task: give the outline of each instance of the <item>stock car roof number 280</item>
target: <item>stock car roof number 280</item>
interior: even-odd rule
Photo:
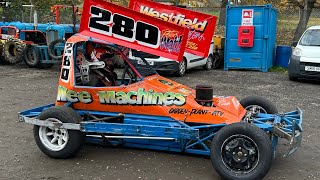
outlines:
[[[135,20],[129,17],[116,13],[113,14],[109,11],[95,6],[91,6],[90,11],[91,16],[89,20],[89,27],[92,32],[100,33],[105,35],[112,36],[125,41],[132,42],[136,41],[138,44],[152,48],[157,48],[160,44],[160,31],[158,27],[144,22],[140,21],[135,22]]]

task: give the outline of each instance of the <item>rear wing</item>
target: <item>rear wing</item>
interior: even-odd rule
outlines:
[[[161,20],[167,22],[181,26],[190,28],[190,31],[188,35],[188,39],[186,47],[186,51],[199,56],[207,57],[210,49],[210,45],[212,41],[213,36],[216,25],[217,17],[210,15],[197,12],[186,9],[168,5],[158,3],[146,0],[130,0],[129,8],[133,10]]]
[[[103,40],[112,43],[142,51],[174,60],[181,61],[184,53],[189,30],[186,28],[156,19],[149,16],[111,3],[99,0],[85,0],[84,2],[79,34]]]

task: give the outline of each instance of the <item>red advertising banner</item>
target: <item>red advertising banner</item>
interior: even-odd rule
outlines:
[[[85,0],[84,2],[79,33],[80,34],[103,40],[112,43],[131,48],[145,52],[159,56],[165,57],[174,60],[181,61],[183,57],[183,53],[186,45],[188,33],[189,32],[188,28],[183,27],[159,20],[132,10],[101,0]]]
[[[162,20],[170,23],[180,25],[178,26],[187,27],[191,29],[188,35],[188,41],[186,47],[186,51],[200,56],[205,57],[208,55],[210,45],[212,41],[217,19],[217,17],[193,11],[186,9],[168,5],[162,4],[155,2],[144,0],[130,0],[129,8],[133,10]]]

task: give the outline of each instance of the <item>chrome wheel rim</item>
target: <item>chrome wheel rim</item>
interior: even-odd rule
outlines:
[[[258,105],[251,105],[249,106],[248,106],[245,108],[248,112],[263,113],[267,114],[267,111],[262,107]]]
[[[68,131],[66,129],[58,128],[54,128],[42,126],[40,126],[39,129],[39,136],[40,140],[44,146],[48,149],[52,151],[59,151],[63,149],[67,144],[69,139]],[[63,123],[60,120],[56,119],[47,119],[46,121]]]
[[[210,69],[212,68],[213,64],[212,56],[210,55],[207,59],[207,68]]]
[[[179,65],[180,72],[179,70],[180,74],[184,74],[186,69],[185,65],[185,61],[183,60],[184,61],[180,62],[180,67]]]

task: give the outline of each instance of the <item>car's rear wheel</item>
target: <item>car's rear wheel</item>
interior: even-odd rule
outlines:
[[[59,159],[64,158],[68,158],[73,156],[79,151],[83,141],[84,137],[83,133],[77,130],[70,130],[62,128],[55,127],[55,128],[40,126],[35,125],[33,130],[36,143],[42,152],[50,157]],[[82,120],[80,115],[70,107],[62,106],[54,106],[42,112],[37,118],[41,120],[59,123],[78,123]]]
[[[212,66],[213,69],[218,69],[222,67],[223,63],[223,57],[220,57],[220,55],[215,53],[214,55],[213,53],[213,66],[212,64],[213,68]]]
[[[233,123],[235,124],[228,125],[219,130],[215,136],[212,141],[211,148],[211,159],[213,166],[220,176],[224,179],[236,179],[251,180],[262,179],[266,175],[269,170],[271,166],[272,160],[272,145],[270,139],[264,131],[253,125],[248,123]]]
[[[211,54],[207,57],[206,62],[206,63],[203,68],[206,70],[211,70],[213,67],[213,55]]]
[[[241,100],[240,103],[247,111],[253,111],[253,110],[259,113],[275,114],[278,113],[278,110],[276,106],[269,100],[265,98],[257,96],[250,96]]]

